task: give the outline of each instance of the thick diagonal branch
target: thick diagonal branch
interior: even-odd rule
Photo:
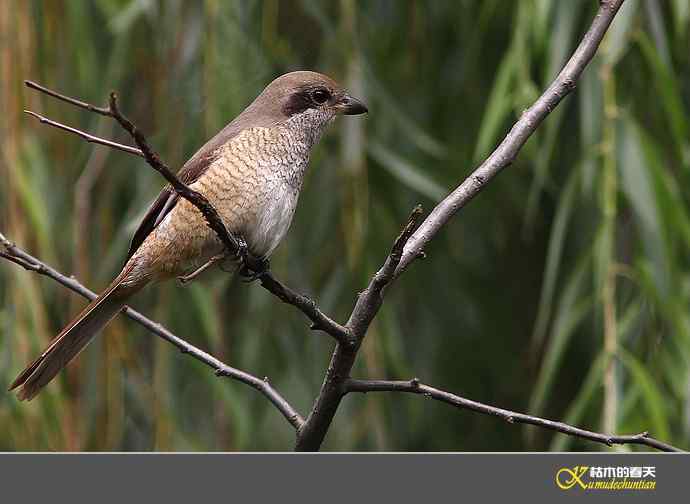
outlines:
[[[384,290],[393,279],[396,270],[401,260],[405,246],[417,227],[423,213],[422,205],[417,205],[412,212],[406,224],[394,243],[382,267],[375,273],[366,289],[360,293],[347,325],[358,339],[364,338],[370,324],[378,312],[383,301]],[[423,257],[423,251],[419,251],[417,257]]]
[[[217,375],[229,377],[253,387],[261,393],[273,404],[295,429],[299,429],[304,421],[297,411],[272,387],[267,379],[261,379],[244,371],[229,366],[206,352],[177,336],[159,323],[151,320],[130,307],[126,307],[123,312],[127,317],[141,325],[149,331],[174,345],[183,353],[188,354],[214,370]],[[0,256],[29,270],[52,279],[73,291],[90,300],[96,299],[97,295],[74,278],[66,276],[10,242],[4,235],[0,233]]]
[[[380,307],[384,286],[404,272],[414,259],[423,256],[425,246],[456,213],[485,187],[488,182],[505,167],[511,164],[524,144],[550,112],[573,90],[578,79],[596,52],[605,34],[624,0],[600,0],[599,9],[591,25],[574,53],[554,81],[529,109],[525,111],[498,148],[456,189],[443,200],[403,244],[404,248],[400,259],[396,261],[390,256],[385,263],[390,266],[395,261],[395,270],[391,273],[381,274],[387,270],[386,266],[375,275],[368,287],[360,296],[346,326],[351,330],[357,342],[349,347],[338,344],[332,355],[324,382],[304,425],[298,432],[296,450],[319,450],[342,398],[344,381],[348,378],[366,330]],[[384,280],[381,289],[376,288],[377,278]]]
[[[360,293],[346,326],[352,338],[346,342],[338,342],[332,356],[322,386],[304,426],[297,433],[296,451],[311,451],[318,450],[332,422],[344,393],[344,384],[350,374],[360,347],[370,325],[382,305],[384,289],[392,280],[406,243],[414,231],[422,214],[422,208],[418,205],[412,212],[407,223],[395,241],[383,265],[373,277],[365,290]]]
[[[616,444],[634,444],[648,446],[662,451],[673,452],[683,452],[683,450],[650,437],[647,432],[631,435],[618,435],[599,433],[583,429],[560,422],[504,409],[467,399],[451,393],[421,383],[418,378],[406,381],[348,379],[345,384],[345,393],[356,392],[366,393],[371,392],[401,392],[419,394],[449,404],[458,408],[498,417],[510,423],[528,424],[555,431],[568,435],[612,446]]]

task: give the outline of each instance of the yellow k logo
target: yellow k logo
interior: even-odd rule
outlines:
[[[575,484],[579,484],[583,489],[587,488],[586,484],[581,480],[582,476],[586,473],[588,466],[576,466],[573,468],[561,468],[556,475],[556,483],[558,487],[565,490],[572,488]]]

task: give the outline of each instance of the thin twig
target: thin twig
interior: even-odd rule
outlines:
[[[125,145],[95,136],[73,127],[68,126],[56,121],[47,118],[37,113],[25,109],[25,113],[34,117],[40,121],[40,122],[77,135],[88,142],[102,145],[119,150],[142,157],[144,157],[143,152],[139,149]]]
[[[74,98],[66,96],[43,86],[30,80],[25,80],[24,82],[27,87],[37,90],[52,97],[83,109],[105,116],[112,117],[110,109],[106,107],[98,107]]]
[[[612,435],[594,432],[576,427],[560,422],[504,409],[467,399],[422,383],[416,378],[407,381],[350,379],[345,382],[344,393],[357,392],[365,393],[372,392],[401,392],[419,394],[449,404],[458,408],[498,417],[510,423],[529,424],[581,438],[611,446],[618,444],[631,444],[644,445],[668,452],[683,452],[683,450],[650,437],[647,432],[631,435]]]
[[[261,379],[246,372],[229,366],[206,352],[177,336],[159,323],[151,320],[140,313],[129,307],[125,307],[122,312],[128,317],[141,325],[152,333],[174,345],[183,353],[188,354],[211,368],[220,376],[226,376],[251,386],[263,394],[273,404],[295,429],[300,429],[304,422],[303,418],[297,412],[270,384],[267,379]],[[0,256],[21,266],[26,269],[50,278],[73,291],[90,300],[96,299],[97,295],[83,285],[75,278],[66,276],[15,245],[0,232]]]

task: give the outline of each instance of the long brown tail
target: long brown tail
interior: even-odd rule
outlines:
[[[134,288],[121,286],[127,272],[123,271],[104,292],[95,299],[67,326],[55,337],[41,355],[24,370],[19,375],[8,390],[22,386],[17,395],[20,400],[30,400],[38,394],[42,388],[46,385],[111,321],[124,306],[129,298],[142,287],[138,286]]]

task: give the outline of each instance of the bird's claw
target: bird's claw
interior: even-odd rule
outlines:
[[[269,271],[270,267],[269,260],[264,258],[260,259],[248,255],[242,263],[239,272],[243,282],[250,283],[258,279],[260,279]]]
[[[260,278],[270,270],[269,260],[265,258],[257,258],[250,253],[246,240],[241,236],[236,237],[238,245],[237,256],[241,260],[241,265],[239,269],[239,273],[245,283],[250,283]]]

